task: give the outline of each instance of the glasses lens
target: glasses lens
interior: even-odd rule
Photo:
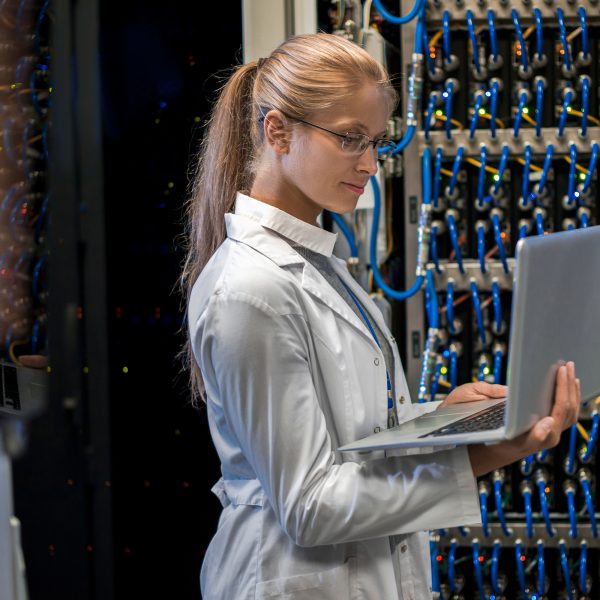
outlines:
[[[366,149],[370,141],[368,137],[364,135],[355,133],[347,133],[342,141],[342,149],[348,153],[359,154],[363,153]]]

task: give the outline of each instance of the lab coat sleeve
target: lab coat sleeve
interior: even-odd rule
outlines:
[[[312,379],[309,361],[309,331],[304,318],[297,314],[279,314],[263,301],[241,292],[213,296],[192,334],[195,353],[212,396],[222,404],[222,411],[246,458],[252,466],[283,529],[296,544],[303,546],[330,544],[479,522],[480,516],[475,485],[466,449],[461,448],[425,455],[385,458],[335,464],[335,455]]]

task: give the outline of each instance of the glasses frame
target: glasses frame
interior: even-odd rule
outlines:
[[[366,135],[361,133],[348,131],[345,133],[341,133],[333,131],[324,127],[302,119],[292,117],[280,111],[287,117],[301,123],[329,133],[342,139],[341,149],[351,155],[362,156],[370,146],[377,151],[377,157],[383,160],[393,152],[393,141],[387,138],[377,138],[373,139]],[[368,142],[362,151],[354,152],[345,149],[344,144],[349,134],[360,137]],[[385,148],[378,147],[378,144],[385,142]]]

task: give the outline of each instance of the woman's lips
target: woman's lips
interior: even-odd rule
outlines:
[[[364,186],[352,184],[344,181],[344,185],[347,187],[352,191],[357,194],[361,195],[364,191]]]

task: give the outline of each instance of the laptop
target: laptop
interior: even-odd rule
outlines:
[[[518,242],[512,301],[507,374],[507,398],[462,403],[436,410],[399,425],[340,447],[339,451],[362,451],[409,447],[495,443],[518,436],[551,412],[556,374],[559,366],[569,361],[575,361],[576,376],[580,379],[582,403],[600,395],[600,225],[582,229],[553,233],[549,235],[523,238]]]

